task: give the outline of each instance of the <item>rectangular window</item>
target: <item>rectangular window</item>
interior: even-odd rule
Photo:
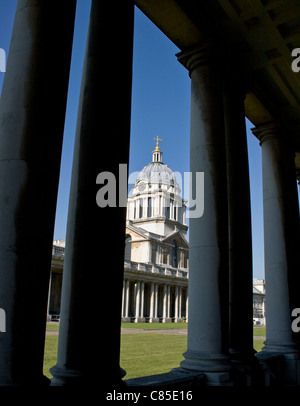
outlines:
[[[143,199],[139,199],[139,218],[142,218],[143,216]]]
[[[157,244],[153,243],[152,246],[152,255],[151,262],[155,264],[157,260]]]
[[[147,215],[147,217],[152,217],[152,199],[150,196],[148,199]]]

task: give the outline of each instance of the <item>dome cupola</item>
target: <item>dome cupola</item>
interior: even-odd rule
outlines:
[[[163,141],[156,136],[156,146],[152,154],[152,161],[141,170],[138,175],[135,183],[128,197],[127,214],[127,219],[136,225],[138,224],[148,231],[161,235],[166,235],[177,227],[185,233],[187,228],[185,218],[186,203],[181,196],[181,190],[174,173],[167,165],[162,162],[162,153],[158,143]]]

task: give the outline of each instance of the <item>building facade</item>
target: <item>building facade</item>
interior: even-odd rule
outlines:
[[[152,153],[152,161],[140,172],[128,198],[125,246],[124,274],[121,317],[123,322],[174,322],[187,321],[188,315],[188,249],[185,201],[181,197],[181,191],[172,170],[162,162],[162,152],[159,147],[157,138],[156,148]],[[60,303],[65,246],[65,240],[54,240],[53,247],[48,306],[48,320],[58,320],[60,313]]]
[[[152,161],[140,172],[128,198],[125,249],[125,260],[123,289],[122,316],[122,321],[175,322],[187,320],[188,314],[188,249],[185,201],[181,198],[181,191],[174,174],[170,168],[162,162],[162,155],[158,137],[155,149],[152,153]]]
[[[152,161],[138,174],[136,182],[128,196],[125,244],[125,255],[121,318],[122,322],[163,322],[188,322],[188,289],[189,247],[187,239],[186,208],[186,202],[181,196],[181,190],[174,173],[162,160],[163,153],[158,145],[161,140],[157,139],[156,147],[152,153]],[[53,246],[48,305],[48,320],[59,320],[60,314],[60,304],[65,246],[65,240],[54,240]],[[253,279],[253,324],[265,324],[265,296],[264,279]]]
[[[265,325],[266,323],[265,312],[265,281],[262,279],[253,278],[253,324],[256,325],[261,324]]]

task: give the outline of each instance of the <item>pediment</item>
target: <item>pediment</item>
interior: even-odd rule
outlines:
[[[164,238],[162,241],[168,243],[168,242],[171,243],[175,240],[178,246],[183,247],[188,249],[189,247],[188,241],[186,239],[179,230],[175,230]]]

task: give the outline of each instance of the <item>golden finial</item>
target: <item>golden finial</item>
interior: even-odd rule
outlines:
[[[162,138],[161,140],[158,136],[155,138],[153,139],[156,140],[157,144],[156,142],[156,148],[155,149],[156,151],[160,151],[159,144],[159,142],[162,142]]]

